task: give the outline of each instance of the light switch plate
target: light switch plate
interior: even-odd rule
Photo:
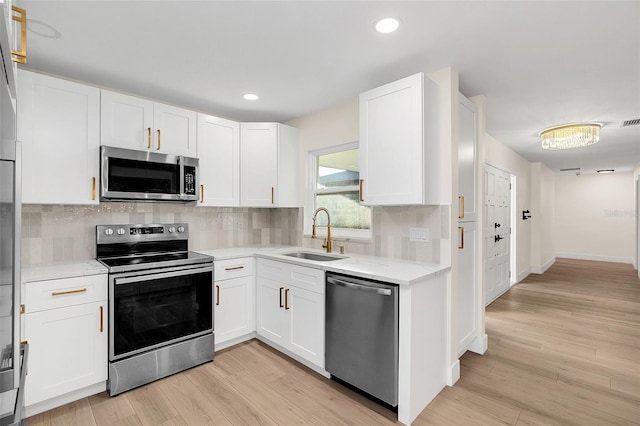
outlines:
[[[409,231],[409,237],[410,241],[419,242],[429,242],[429,232],[428,228],[410,228]]]

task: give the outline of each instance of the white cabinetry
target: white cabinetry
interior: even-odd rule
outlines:
[[[441,160],[442,144],[440,133],[440,101],[439,86],[421,73],[408,77],[365,92],[360,95],[360,144],[359,149],[361,186],[362,184],[361,203],[368,205],[403,205],[440,204],[446,201],[442,181],[443,174],[448,170]]]
[[[476,258],[477,254],[476,245],[476,222],[461,222],[458,226],[458,267],[459,265],[457,292],[457,305],[456,309],[457,317],[456,327],[457,343],[457,355],[460,356],[467,350],[477,334],[477,317],[479,291],[477,287],[476,266]]]
[[[477,188],[476,183],[477,168],[476,161],[477,139],[477,128],[476,124],[477,108],[472,102],[461,94],[459,94],[458,145],[458,166],[459,186],[458,194],[459,212],[458,217],[460,221],[476,221]]]
[[[27,409],[45,401],[106,381],[107,377],[107,276],[103,274],[88,276],[25,283],[25,308],[23,338],[29,342],[28,372],[25,385],[25,405]]]
[[[241,167],[241,205],[248,207],[297,207],[301,206],[299,190],[299,153],[298,130],[292,127],[277,123],[241,123],[240,151]]]
[[[199,164],[200,197],[198,202],[198,206],[224,206],[231,207],[240,205],[240,126],[237,122],[199,113],[198,118],[197,153]]]
[[[181,108],[107,90],[101,90],[101,116],[100,133],[102,145],[138,150],[144,150],[192,157],[196,157],[196,112]]]
[[[216,351],[250,338],[255,330],[255,290],[254,261],[253,257],[242,258],[219,261],[214,261],[215,293],[214,297],[215,333],[215,347]]]
[[[96,187],[99,174],[100,116],[100,90],[93,87],[26,71],[20,70],[18,74],[18,90],[17,133],[23,149],[22,195],[23,203],[30,204],[98,204]]]
[[[476,122],[477,107],[468,99],[459,93],[458,141],[458,174],[459,178],[458,193],[458,264],[456,314],[456,333],[457,355],[460,356],[471,347],[478,334],[478,324],[480,320],[478,312],[481,306],[477,275],[477,225],[476,221],[477,187],[477,126]]]
[[[324,370],[325,272],[317,269],[264,259],[257,259],[257,334],[269,343],[274,344],[285,351]]]

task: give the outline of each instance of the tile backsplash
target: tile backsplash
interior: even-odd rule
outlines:
[[[95,226],[101,224],[165,223],[186,222],[190,227],[189,249],[193,250],[252,245],[275,244],[321,248],[322,240],[315,240],[303,235],[303,208],[278,209],[198,207],[164,203],[128,203],[112,202],[93,206],[49,205],[23,205],[22,224],[22,266],[28,266],[63,261],[77,261],[95,258]],[[373,211],[373,239],[369,241],[337,239],[333,249],[337,252],[340,245],[345,246],[346,253],[351,253],[436,263],[440,262],[441,244],[448,240],[449,206],[423,206],[419,207],[376,207]],[[424,227],[429,229],[430,243],[409,242],[408,232],[410,227]]]

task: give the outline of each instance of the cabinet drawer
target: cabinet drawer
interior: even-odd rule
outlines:
[[[235,278],[254,275],[254,259],[251,257],[244,257],[246,258],[228,259],[229,260],[214,261],[214,277],[215,281],[220,281]]]
[[[41,281],[30,282],[25,284],[25,310],[27,313],[93,302],[103,301],[107,299],[107,274],[96,275]]]
[[[319,269],[301,266],[288,263],[263,259],[258,259],[258,277],[264,277],[284,284],[288,286],[292,286],[318,293],[325,294],[325,274],[323,270]]]

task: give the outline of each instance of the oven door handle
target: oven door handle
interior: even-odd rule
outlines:
[[[203,273],[212,272],[214,267],[211,266],[206,267],[192,268],[169,272],[159,273],[155,273],[140,275],[129,277],[115,278],[114,281],[115,285],[127,284],[136,282],[140,282],[154,280],[158,279],[175,277],[195,274],[199,273]]]

